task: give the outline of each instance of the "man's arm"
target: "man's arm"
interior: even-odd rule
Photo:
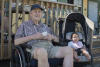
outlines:
[[[55,36],[52,36],[52,40],[55,42],[59,42],[59,38]]]
[[[46,36],[43,38],[50,41],[59,42],[59,38],[56,36],[48,33],[47,36]]]
[[[14,40],[15,45],[17,45],[25,43],[31,40],[43,39],[44,37],[41,33],[37,33],[29,36],[18,38]]]

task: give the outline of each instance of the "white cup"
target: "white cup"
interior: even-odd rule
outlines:
[[[42,32],[43,37],[44,36],[47,36],[48,33],[46,32]]]

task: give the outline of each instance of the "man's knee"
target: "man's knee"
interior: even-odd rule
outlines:
[[[72,48],[67,46],[65,49],[67,50],[65,52],[67,55],[72,54],[73,54],[73,49]]]
[[[47,58],[48,54],[47,56],[47,51],[43,48],[38,48],[36,51],[36,55],[37,59],[43,59]]]

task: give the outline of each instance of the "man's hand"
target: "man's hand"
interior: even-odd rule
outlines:
[[[54,40],[52,41],[59,42],[59,40],[56,36],[49,34],[46,36],[45,35],[45,39],[50,41]]]
[[[38,39],[44,39],[44,37],[41,33],[37,32],[37,33],[32,35],[32,39],[35,39],[33,38]]]
[[[59,42],[59,39],[55,36],[48,33],[45,37],[42,33],[37,32],[37,33],[32,36],[32,39],[36,38],[34,39],[46,40],[52,41],[52,40],[56,42]]]
[[[53,40],[53,35],[52,35],[48,33],[47,36],[46,36],[43,38],[50,41]]]

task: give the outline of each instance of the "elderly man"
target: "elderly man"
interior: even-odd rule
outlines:
[[[15,45],[19,45],[24,43],[33,47],[32,48],[30,51],[30,52],[33,58],[37,59],[38,61],[38,67],[49,67],[48,58],[48,57],[51,58],[64,58],[63,65],[63,67],[73,67],[73,52],[71,48],[66,46],[67,47],[63,47],[53,46],[54,45],[50,42],[52,41],[59,42],[59,38],[54,35],[50,28],[46,25],[40,22],[41,16],[42,18],[42,13],[43,9],[39,4],[36,4],[32,5],[30,13],[30,20],[27,21],[22,23],[16,33],[15,38]]]

